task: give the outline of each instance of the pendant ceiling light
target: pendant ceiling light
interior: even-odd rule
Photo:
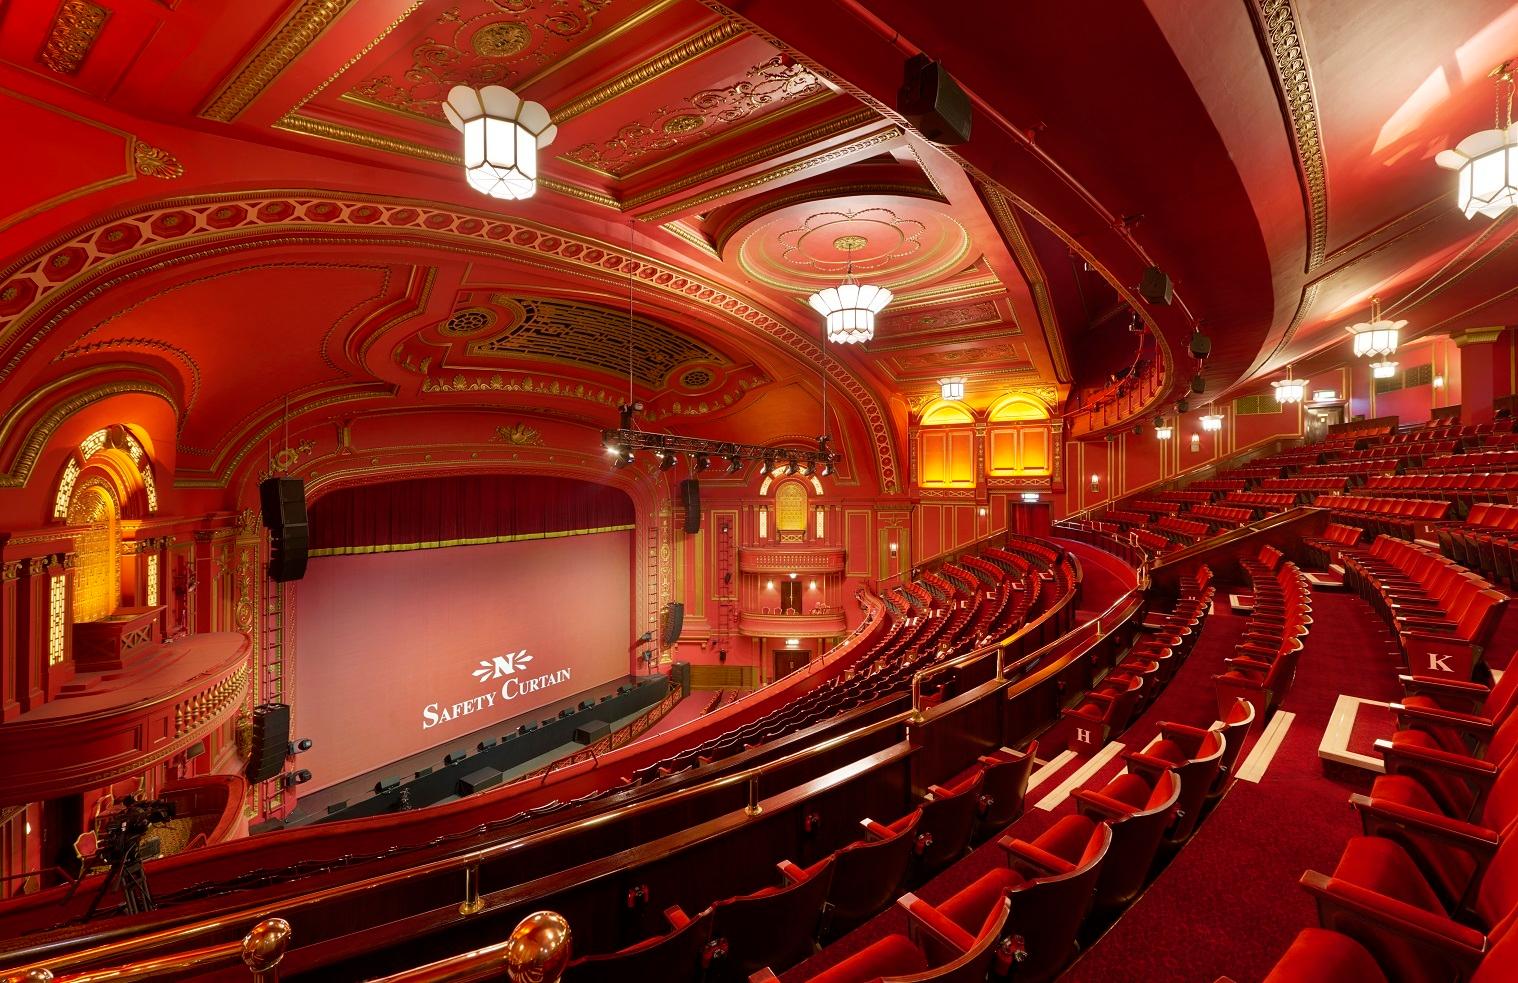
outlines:
[[[846,278],[843,284],[819,291],[809,297],[810,306],[824,316],[828,340],[834,343],[863,343],[873,339],[875,317],[892,299],[892,292],[884,287],[856,283],[852,274],[852,251],[859,246],[850,244]]]
[[[1274,391],[1276,401],[1280,404],[1300,403],[1303,399],[1307,383],[1303,380],[1299,380],[1292,377],[1292,367],[1288,366],[1287,375],[1285,379],[1273,381],[1271,385]]]
[[[1513,64],[1505,61],[1490,73],[1496,84],[1496,108],[1493,128],[1479,131],[1463,139],[1455,148],[1442,151],[1434,159],[1440,167],[1458,171],[1457,193],[1459,206],[1468,219],[1479,213],[1493,219],[1518,203],[1518,128],[1514,127],[1512,117],[1514,86]]]
[[[965,377],[950,377],[937,380],[940,386],[941,397],[946,400],[963,400],[965,393]]]
[[[450,90],[443,109],[448,121],[463,134],[463,160],[468,183],[478,191],[496,198],[515,200],[530,198],[535,192],[537,181],[537,152],[551,144],[557,133],[548,111],[539,103],[523,100],[506,87],[491,85],[478,90],[460,84]]]
[[[1386,360],[1375,362],[1370,364],[1373,379],[1382,379],[1391,378],[1396,375],[1399,362]]]
[[[1200,423],[1203,431],[1213,433],[1221,431],[1224,418],[1209,406],[1209,412],[1200,417]]]
[[[1353,350],[1356,357],[1387,356],[1395,354],[1398,349],[1400,329],[1409,323],[1405,320],[1394,321],[1380,317],[1379,298],[1372,298],[1370,321],[1360,322],[1349,326],[1345,329],[1353,335]]]
[[[1157,420],[1155,430],[1155,436],[1161,440],[1170,440],[1173,435],[1173,428],[1169,423],[1162,420]]]

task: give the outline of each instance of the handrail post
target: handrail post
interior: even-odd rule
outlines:
[[[459,908],[459,913],[466,916],[475,914],[483,909],[484,903],[480,895],[479,885],[480,873],[478,862],[465,866],[465,898]]]
[[[745,813],[751,817],[757,816],[762,813],[762,806],[759,802],[758,784],[759,772],[750,775],[748,783],[748,803],[745,808]]]
[[[996,680],[998,683],[1005,682],[1006,678],[1004,668],[1004,657],[1006,646],[998,644],[996,654]]]
[[[251,971],[254,983],[278,983],[278,967],[288,947],[291,931],[289,923],[281,918],[268,918],[256,924],[242,940],[241,960]]]

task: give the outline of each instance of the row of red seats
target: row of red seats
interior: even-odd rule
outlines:
[[[1214,531],[1230,529],[1246,524],[1254,519],[1254,511],[1250,508],[1221,505],[1205,505],[1193,508],[1188,514],[1206,521],[1213,526]]]
[[[1273,546],[1264,546],[1257,558],[1240,562],[1254,590],[1253,607],[1233,657],[1225,659],[1226,670],[1212,678],[1220,714],[1241,699],[1250,703],[1263,721],[1280,705],[1295,676],[1296,666],[1312,621],[1310,592],[1306,580],[1298,567]]]
[[[1133,501],[1129,505],[1130,510],[1134,511],[1161,514],[1171,514],[1181,511],[1183,506],[1177,502],[1145,499]]]
[[[1277,491],[1341,493],[1348,488],[1348,479],[1336,477],[1323,477],[1295,477],[1266,479],[1257,484],[1260,491]]]
[[[1512,502],[1518,495],[1518,471],[1504,472],[1426,473],[1407,473],[1399,475],[1380,475],[1369,479],[1364,490],[1371,494],[1393,494],[1411,497],[1438,497],[1451,501],[1459,515],[1463,515],[1474,504],[1481,501],[1500,502]]]
[[[1518,451],[1512,450],[1490,449],[1448,454],[1427,459],[1421,471],[1436,473],[1459,471],[1503,471],[1518,470]]]
[[[1394,498],[1359,495],[1326,495],[1317,497],[1314,503],[1317,507],[1330,509],[1336,522],[1363,527],[1373,534],[1386,534],[1405,539],[1418,539],[1419,532],[1429,524],[1445,520],[1450,511],[1451,504],[1448,500]]]
[[[1296,502],[1297,496],[1291,493],[1277,492],[1230,492],[1221,500],[1225,504],[1275,511],[1279,511],[1292,507]]]
[[[1473,505],[1463,525],[1442,525],[1435,530],[1443,553],[1463,565],[1512,584],[1518,573],[1518,555],[1513,551],[1518,545],[1518,505],[1481,503]]]
[[[1505,595],[1462,565],[1429,548],[1382,535],[1368,546],[1346,546],[1340,549],[1346,583],[1368,601],[1397,634],[1407,664],[1420,674],[1469,681],[1480,667],[1483,652],[1508,602]]]

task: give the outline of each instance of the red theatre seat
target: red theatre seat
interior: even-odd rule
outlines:
[[[1124,756],[1130,771],[1152,784],[1157,783],[1162,772],[1172,769],[1181,780],[1182,790],[1176,806],[1175,819],[1167,833],[1167,840],[1178,843],[1189,837],[1196,827],[1201,809],[1216,780],[1226,746],[1226,738],[1217,731],[1172,728],[1144,751],[1129,751]]]
[[[562,977],[563,983],[622,983],[627,980],[644,979],[695,980],[701,972],[706,946],[711,936],[712,913],[709,909],[690,919],[677,907],[671,907],[664,912],[672,928],[667,934],[649,939],[613,953],[580,957],[571,962]]]
[[[766,965],[795,965],[811,954],[824,904],[832,881],[835,862],[830,856],[808,873],[785,861],[780,866],[787,884],[714,903],[705,983],[743,979]]]
[[[1166,771],[1151,782],[1136,774],[1121,775],[1099,790],[1077,789],[1072,792],[1078,814],[1095,821],[1104,821],[1112,827],[1112,844],[1098,878],[1093,904],[1099,908],[1114,908],[1131,902],[1143,887],[1164,833],[1171,822],[1182,791],[1181,779],[1174,773]]]

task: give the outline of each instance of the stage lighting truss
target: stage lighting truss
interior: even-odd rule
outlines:
[[[603,442],[614,469],[624,467],[635,460],[637,451],[646,449],[662,470],[670,470],[681,455],[687,456],[694,471],[705,471],[714,460],[724,461],[727,474],[739,473],[746,462],[761,462],[766,473],[828,478],[835,474],[839,455],[831,449],[829,437],[818,437],[816,449],[778,448],[758,445],[684,437],[623,428],[603,430]]]

